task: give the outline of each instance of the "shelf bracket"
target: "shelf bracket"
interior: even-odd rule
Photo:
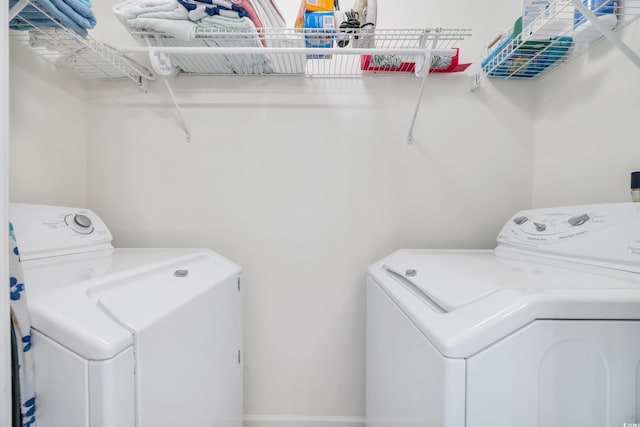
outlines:
[[[427,72],[422,78],[421,86],[418,97],[417,103],[415,108],[410,126],[407,142],[410,145],[414,143],[413,131],[417,120],[417,116],[421,105],[421,103],[425,90],[427,78],[429,73]],[[432,56],[428,55],[429,63],[431,62],[430,59]]]
[[[608,39],[629,59],[640,69],[640,56],[635,52],[615,34],[612,30],[602,23],[594,13],[580,0],[571,0],[574,6]]]
[[[437,34],[432,41],[431,48],[426,48],[427,41],[427,37],[429,34],[430,30],[426,30],[420,43],[420,48],[425,48],[424,57],[424,62],[419,65],[417,60],[415,73],[417,77],[421,77],[422,79],[417,102],[412,118],[409,130],[407,142],[410,145],[414,143],[413,133],[417,119],[422,100],[425,90],[427,80],[431,66],[432,58],[432,49],[436,49],[439,38]],[[437,28],[436,32],[439,33],[441,30]]]
[[[30,0],[20,0],[10,9],[9,14],[9,22],[11,22],[15,17],[21,13],[24,8],[30,4]]]
[[[178,71],[176,67],[172,64],[168,54],[161,52],[155,51],[155,46],[151,43],[150,36],[144,36],[144,39],[148,47],[148,51],[149,59],[153,69],[158,75],[163,76],[174,76]],[[156,41],[156,46],[162,44],[158,36],[153,36]]]
[[[167,54],[155,51],[149,37],[145,36],[144,39],[146,41],[149,51],[149,56],[152,66],[164,84],[171,98],[174,105],[179,123],[185,133],[186,142],[191,143],[191,134],[190,129],[185,120],[178,102],[167,78],[167,76],[175,75],[176,69],[172,64]]]
[[[189,127],[186,122],[182,114],[180,106],[176,99],[173,91],[170,84],[165,76],[160,76],[160,78],[163,82],[174,104],[175,109],[178,117],[178,120],[185,133],[187,143],[191,142],[191,133]]]

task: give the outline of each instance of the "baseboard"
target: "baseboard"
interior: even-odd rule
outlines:
[[[243,427],[365,427],[364,417],[316,417],[294,416],[272,416],[250,415],[244,415]]]

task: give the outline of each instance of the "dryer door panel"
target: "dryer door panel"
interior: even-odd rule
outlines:
[[[467,427],[504,427],[516,425],[524,427],[564,427],[570,425],[585,427],[617,427],[629,423],[638,423],[640,419],[636,403],[638,399],[638,369],[640,361],[640,321],[558,321],[537,321],[468,359]]]

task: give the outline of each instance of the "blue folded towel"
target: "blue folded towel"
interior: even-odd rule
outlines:
[[[42,12],[32,5],[25,7],[17,17],[10,22],[10,28],[20,30],[27,30],[34,26],[39,27],[55,27],[61,25],[70,29],[85,38],[88,34],[87,29],[95,28],[96,20],[95,16],[87,4],[91,2],[87,0],[34,0],[32,3],[44,12]],[[19,0],[10,0],[10,7],[14,6]]]
[[[241,18],[248,17],[248,14],[245,9],[235,5],[233,5],[229,8],[219,5],[213,5],[214,3],[210,0],[178,0],[178,2],[190,12],[194,11],[200,7],[203,7],[207,15],[210,16],[220,15],[230,17],[234,17]],[[198,5],[198,3],[210,4],[213,6],[208,6]],[[227,11],[234,13],[232,14],[224,13]]]

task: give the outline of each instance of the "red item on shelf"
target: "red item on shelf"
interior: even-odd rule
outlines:
[[[398,72],[415,73],[415,62],[407,61],[408,57],[404,57],[396,55],[362,55],[360,60],[361,64],[361,70],[365,71],[382,72]],[[435,67],[432,60],[432,67],[429,71],[432,73],[449,73],[465,71],[472,63],[459,64],[459,48],[455,48],[456,54],[451,57],[438,57]]]

